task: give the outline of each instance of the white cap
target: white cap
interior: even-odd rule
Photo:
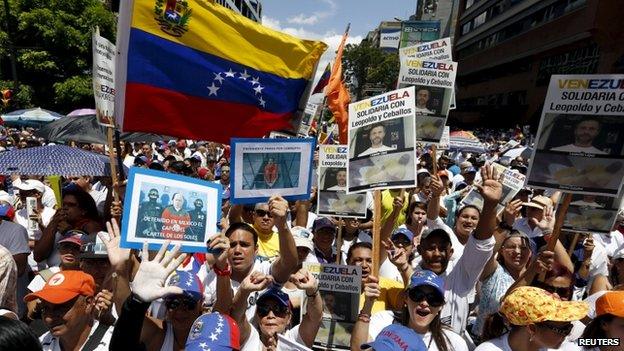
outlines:
[[[314,248],[314,245],[311,239],[312,235],[311,231],[305,228],[298,226],[291,228],[291,230],[295,243],[296,247],[306,247],[312,252]]]
[[[9,194],[5,191],[0,191],[0,201],[6,202],[12,205],[13,205],[13,200],[10,194]]]
[[[23,191],[34,190],[42,194],[45,192],[45,185],[41,182],[37,180],[32,179],[28,179],[16,185],[16,188]]]

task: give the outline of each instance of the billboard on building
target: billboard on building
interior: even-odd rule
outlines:
[[[380,49],[390,49],[397,50],[399,47],[400,38],[401,34],[401,28],[382,28],[380,32]]]
[[[434,21],[402,21],[400,41],[400,48],[401,48],[439,39],[440,35],[440,20]]]

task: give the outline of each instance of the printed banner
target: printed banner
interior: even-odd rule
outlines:
[[[385,48],[398,50],[399,46],[401,33],[400,27],[396,29],[391,29],[381,30],[380,37],[380,42],[379,47],[383,49]]]
[[[401,29],[400,48],[411,46],[425,42],[428,42],[439,39],[441,23],[439,20],[435,21],[429,21],[423,20],[421,21],[403,21],[401,24]]]
[[[306,262],[303,266],[315,276],[319,283],[319,292],[324,302],[323,319],[315,340],[315,346],[327,349],[349,350],[351,334],[359,312],[359,304],[362,278],[361,267],[357,266],[311,263]]]
[[[347,194],[347,173],[348,147],[345,145],[320,145],[319,152],[319,182],[321,186],[319,188],[317,208],[317,214],[327,216],[334,216],[364,218],[366,217],[366,194]]]
[[[302,120],[300,126],[298,133],[300,136],[307,137],[310,129],[316,116],[320,106],[319,104],[307,103],[306,107],[304,111],[304,115]]]
[[[510,202],[524,186],[525,176],[516,170],[509,169],[497,163],[493,163],[493,165],[499,175],[501,175],[501,180],[503,187],[502,196],[497,206],[497,213],[501,213],[504,209],[508,202]],[[474,186],[461,201],[461,205],[473,205],[481,209],[483,208],[483,198]],[[481,184],[482,180],[479,173],[475,179],[476,184]]]
[[[559,190],[571,193],[601,195],[615,197],[619,192],[624,174],[624,75],[552,75],[535,143],[535,147],[528,172],[528,185],[539,188]]]
[[[451,38],[445,38],[429,42],[419,44],[399,49],[399,56],[401,61],[408,58],[412,59],[446,61],[452,61],[452,51]]]
[[[92,36],[93,66],[92,70],[93,74],[93,86],[95,101],[95,105],[97,120],[99,124],[107,127],[114,127],[114,111],[115,89],[115,59],[117,54],[115,45],[105,38],[100,36],[99,28],[97,27]]]
[[[347,169],[348,192],[362,192],[373,189],[383,189],[408,187],[416,185],[414,151],[415,140],[414,133],[414,121],[415,91],[413,87],[396,90],[353,103],[349,104],[349,161]]]
[[[235,204],[266,202],[272,195],[280,195],[288,200],[308,199],[310,195],[313,153],[315,148],[315,138],[252,139],[232,138],[231,143],[232,166],[231,185],[231,202]]]
[[[407,58],[401,61],[398,83],[399,88],[414,86],[416,94],[416,140],[435,143],[440,141],[450,108],[453,94],[457,68],[457,62],[447,61],[422,60]]]
[[[125,202],[121,238],[121,248],[141,249],[144,241],[148,241],[150,250],[158,250],[165,240],[171,240],[172,244],[181,243],[183,252],[205,252],[207,238],[211,235],[218,232],[217,225],[220,221],[222,185],[180,175],[136,167],[132,167],[129,171]]]
[[[437,148],[439,150],[449,150],[450,148],[450,128],[449,126],[445,126],[443,132],[443,133]]]
[[[619,209],[622,202],[622,197],[617,198],[602,196],[574,194],[565,216],[562,228],[564,230],[579,232],[606,233],[610,233],[616,220]]]

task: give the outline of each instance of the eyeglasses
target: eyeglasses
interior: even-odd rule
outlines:
[[[392,239],[392,241],[396,246],[403,247],[408,247],[411,243],[412,242],[408,239],[402,236]]]
[[[568,287],[557,287],[541,282],[538,281],[531,285],[540,288],[552,294],[557,294],[560,298],[564,300],[568,300],[571,298],[572,294],[572,289]]]
[[[260,217],[263,217],[268,216],[269,218],[273,218],[272,214],[268,211],[262,210],[255,210],[255,214]]]
[[[257,305],[256,310],[259,316],[259,317],[263,318],[269,314],[269,312],[273,311],[274,315],[278,317],[285,317],[288,312],[288,307],[281,304],[274,304],[272,305]]]
[[[171,310],[175,310],[181,307],[185,307],[184,308],[189,311],[192,310],[197,306],[197,302],[191,299],[187,298],[181,298],[179,297],[175,298],[165,299],[165,305],[167,309]]]
[[[410,289],[408,293],[409,297],[413,302],[418,303],[424,300],[426,300],[428,304],[432,307],[438,307],[443,306],[445,302],[444,297],[437,293],[432,291],[427,292],[422,289],[417,287]]]
[[[560,326],[556,326],[546,323],[540,323],[538,325],[546,328],[554,332],[563,336],[565,336],[569,335],[573,328],[573,324],[569,323],[564,326],[558,327]]]

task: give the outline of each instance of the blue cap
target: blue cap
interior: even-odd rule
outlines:
[[[410,242],[413,240],[414,236],[413,232],[406,228],[402,227],[400,228],[399,228],[392,234],[391,239],[393,239],[397,236],[400,235],[404,235]]]
[[[424,351],[428,349],[421,337],[412,329],[399,324],[392,324],[382,329],[373,342],[367,343],[362,345],[361,348],[364,349],[372,348],[376,351]]]
[[[314,222],[312,227],[312,231],[315,233],[319,230],[326,228],[330,228],[331,229],[335,232],[337,231],[336,225],[329,219],[325,217],[318,217]]]
[[[269,298],[273,298],[277,300],[277,301],[285,306],[290,307],[290,302],[288,294],[284,293],[279,286],[273,285],[269,288],[258,297],[256,304],[260,305],[264,299],[265,300]]]
[[[216,312],[202,315],[196,319],[191,328],[185,346],[185,350],[190,351],[204,351],[208,350],[217,351],[228,351],[240,349],[240,333],[237,323],[230,317]]]
[[[196,301],[203,299],[203,285],[199,277],[195,274],[191,272],[179,270],[176,270],[168,279],[165,285],[168,286],[177,286],[183,290],[183,295],[187,296],[191,298]]]
[[[432,271],[426,270],[417,270],[412,275],[408,289],[411,289],[420,286],[427,285],[435,288],[439,292],[441,296],[444,296],[444,280]]]

